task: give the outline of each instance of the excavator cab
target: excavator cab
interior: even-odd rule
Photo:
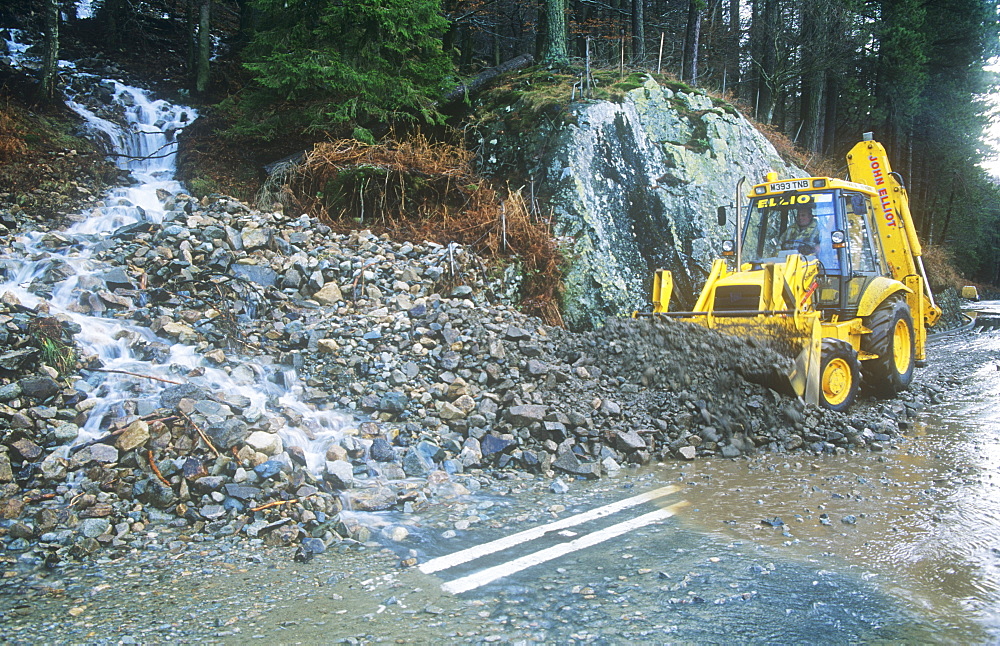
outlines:
[[[877,236],[873,235],[874,212],[871,195],[857,191],[834,188],[823,190],[754,198],[750,200],[743,232],[742,263],[750,264],[747,269],[756,270],[768,263],[783,263],[792,254],[802,255],[807,262],[815,262],[817,288],[813,299],[815,307],[823,312],[826,320],[834,316],[843,319],[856,315],[861,296],[874,277],[888,274]]]
[[[839,255],[832,245],[831,234],[837,227],[838,219],[834,204],[834,195],[828,192],[793,193],[779,197],[764,197],[751,200],[743,236],[743,259],[758,267],[769,262],[784,262],[790,254],[800,254],[809,259],[819,259],[825,268],[839,270]]]

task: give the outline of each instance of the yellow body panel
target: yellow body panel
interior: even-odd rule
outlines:
[[[896,280],[885,277],[875,277],[867,286],[859,301],[858,310],[858,317],[865,317],[871,315],[878,306],[888,298],[894,294],[902,292],[912,294],[912,289]]]

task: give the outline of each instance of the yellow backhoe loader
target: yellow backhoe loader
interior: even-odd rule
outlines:
[[[652,316],[678,317],[735,334],[765,336],[778,341],[795,361],[786,385],[805,401],[834,410],[845,410],[854,401],[862,378],[875,391],[892,396],[910,385],[915,364],[924,360],[927,330],[942,315],[930,290],[921,259],[922,252],[910,215],[907,193],[899,175],[891,171],[885,148],[868,134],[846,155],[850,180],[822,177],[780,179],[773,172],[748,192],[745,221],[736,210],[736,239],[723,242],[723,255],[736,261],[731,271],[725,258],[716,259],[692,312],[669,312],[673,283],[670,271],[658,270],[654,275]],[[719,207],[720,226],[727,221],[725,207]]]

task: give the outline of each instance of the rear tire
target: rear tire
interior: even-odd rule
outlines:
[[[861,378],[860,365],[857,354],[848,342],[836,339],[827,338],[822,341],[820,372],[820,404],[825,408],[835,411],[843,411],[850,407],[856,398]]]
[[[861,342],[861,350],[876,354],[878,358],[864,361],[863,372],[866,383],[875,393],[890,396],[896,395],[906,389],[912,381],[915,359],[914,335],[912,318],[909,307],[901,296],[892,296],[878,306],[864,323],[872,332],[863,336]]]

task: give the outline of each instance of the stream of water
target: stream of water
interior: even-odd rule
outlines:
[[[66,103],[83,118],[94,135],[110,143],[117,166],[132,173],[135,183],[108,191],[99,207],[81,215],[78,221],[60,234],[67,242],[55,250],[45,243],[46,234],[31,232],[19,235],[12,246],[17,255],[3,259],[7,278],[0,286],[0,294],[11,294],[27,307],[47,306],[50,315],[69,318],[81,328],[73,338],[84,355],[97,355],[104,370],[75,385],[97,400],[76,442],[85,442],[106,433],[108,421],[157,408],[164,381],[134,377],[139,375],[194,384],[210,392],[224,392],[246,398],[245,420],[292,410],[301,423],[285,425],[280,432],[285,447],[301,446],[311,471],[321,472],[328,445],[343,436],[343,429],[353,421],[349,415],[334,411],[318,411],[299,400],[300,387],[293,369],[245,360],[237,370],[227,371],[211,365],[191,346],[160,338],[149,329],[121,319],[91,316],[81,312],[78,302],[87,289],[93,289],[110,268],[95,259],[94,249],[102,249],[102,242],[120,228],[141,221],[160,223],[165,217],[164,201],[185,189],[175,178],[178,134],[199,116],[193,108],[153,98],[147,90],[76,71],[72,63],[60,62],[66,73],[82,77],[86,83],[109,86],[113,94],[112,109],[121,113],[124,124],[104,118],[73,96]],[[170,348],[165,361],[145,360],[136,350],[154,342]],[[7,43],[12,62],[21,65],[28,53],[12,31]],[[53,285],[42,278],[57,269],[70,277]]]

